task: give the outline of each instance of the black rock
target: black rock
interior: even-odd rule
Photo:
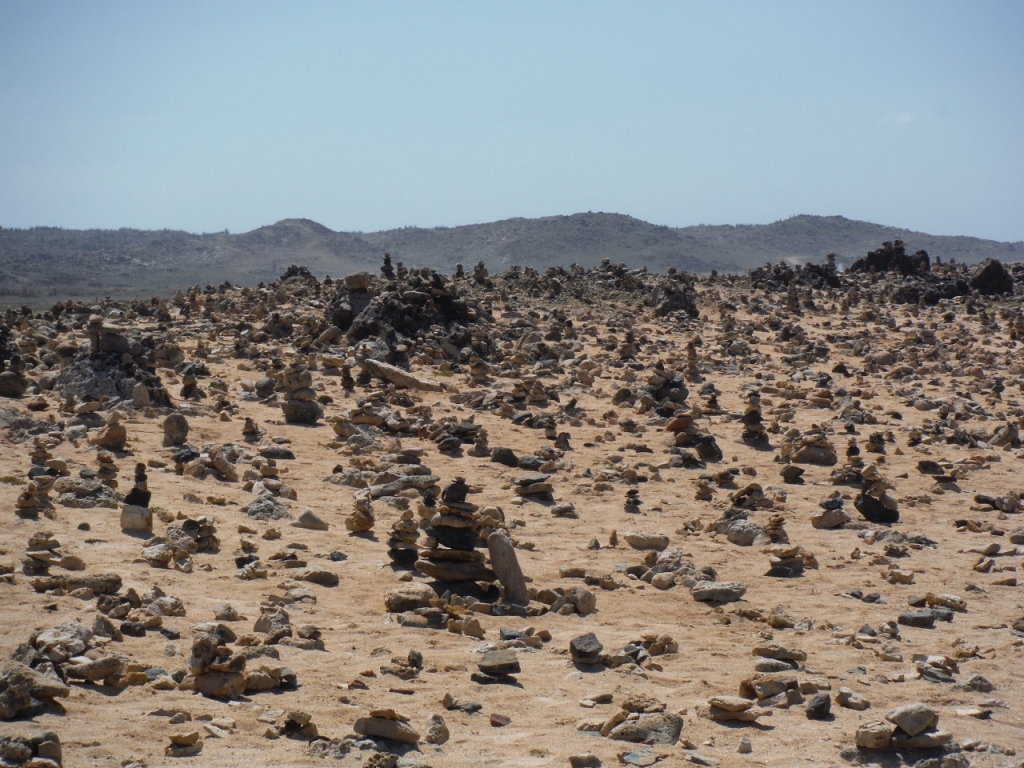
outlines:
[[[276,460],[295,460],[295,454],[289,449],[276,446],[268,446],[260,449],[260,454],[265,458]]]
[[[401,549],[389,548],[388,555],[392,562],[398,565],[405,566],[411,566],[418,558],[418,554],[416,550],[406,549]]]
[[[441,545],[450,549],[465,551],[473,550],[479,542],[479,536],[475,528],[455,528],[444,526],[432,526],[425,529],[426,534],[437,540]]]
[[[807,705],[806,710],[806,715],[808,719],[815,720],[825,720],[830,716],[831,704],[831,699],[828,693],[822,693],[813,697]]]
[[[151,498],[151,492],[141,490],[137,488],[133,487],[126,496],[124,502],[125,504],[148,508]]]
[[[512,685],[518,684],[518,681],[513,676],[507,675],[491,675],[480,672],[476,672],[471,675],[471,681],[481,685],[493,685],[497,684]]]
[[[1014,290],[1013,278],[999,260],[989,259],[973,269],[969,283],[971,287],[984,295],[1012,294]]]
[[[547,462],[539,456],[529,455],[520,458],[518,462],[518,468],[526,471],[537,472]]]
[[[911,611],[900,614],[898,618],[898,624],[912,627],[923,628],[933,628],[935,620],[935,616],[930,609],[921,611]]]
[[[462,442],[460,438],[453,436],[449,436],[438,442],[438,450],[443,453],[453,453],[457,451],[461,448]]]
[[[465,503],[469,491],[469,487],[463,478],[457,477],[453,482],[449,484],[443,489],[441,498],[443,502]]]
[[[886,507],[878,500],[871,496],[864,494],[859,494],[854,501],[854,506],[861,515],[870,522],[878,524],[891,524],[899,521],[899,514],[898,510],[890,510]]]
[[[950,674],[942,670],[932,667],[925,667],[921,669],[921,677],[929,682],[950,684],[956,682],[955,678]]]
[[[177,464],[186,464],[200,457],[199,452],[189,447],[184,447],[174,452],[173,459]]]
[[[707,435],[703,435],[694,437],[693,442],[697,452],[701,459],[705,461],[721,461],[724,455],[713,436]]]
[[[954,617],[954,613],[950,608],[943,606],[933,606],[930,610],[936,621],[948,622],[952,622]]]
[[[600,657],[604,647],[594,633],[588,633],[575,638],[570,641],[570,653],[574,662],[585,664],[596,664],[600,662]]]
[[[120,630],[123,635],[134,637],[144,637],[146,634],[146,628],[141,622],[133,621],[126,621],[121,623]]]

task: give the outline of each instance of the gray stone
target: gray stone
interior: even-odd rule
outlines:
[[[580,615],[587,615],[593,612],[596,608],[596,597],[590,590],[580,586],[574,586],[569,592],[568,596],[571,601]]]
[[[428,607],[431,600],[437,597],[437,593],[426,584],[413,582],[397,586],[385,593],[384,602],[389,612],[400,613]]]
[[[730,581],[722,582],[698,581],[691,589],[691,593],[695,600],[703,602],[720,603],[726,603],[739,600],[746,593],[747,586],[739,582]]]
[[[179,413],[174,413],[167,416],[163,424],[163,429],[164,433],[163,444],[166,447],[182,445],[186,442],[190,428],[187,420],[185,416]]]
[[[855,743],[857,747],[868,749],[888,749],[894,729],[893,724],[876,721],[871,721],[858,726],[855,737]]]
[[[806,707],[806,718],[812,720],[825,720],[830,716],[831,704],[831,700],[828,693],[820,693],[813,697]]]
[[[936,713],[931,707],[919,702],[915,702],[898,707],[888,712],[885,719],[896,725],[909,736],[915,736],[936,723],[938,718]]]
[[[588,633],[575,638],[570,641],[570,654],[573,662],[591,665],[600,663],[603,646],[597,637],[594,633]]]
[[[486,651],[476,665],[484,674],[496,676],[513,674],[521,672],[521,668],[515,652],[510,649]]]
[[[677,742],[683,726],[683,719],[678,714],[666,712],[641,714],[636,720],[628,720],[616,726],[608,735],[611,739],[635,743],[658,744],[673,744]]]
[[[302,511],[297,520],[291,524],[292,526],[311,530],[319,530],[324,531],[329,529],[329,525],[318,516],[311,509],[307,509]]]
[[[530,600],[526,581],[518,561],[515,550],[511,542],[503,532],[495,531],[488,536],[487,541],[488,550],[490,555],[490,566],[505,589],[505,601],[511,603],[522,606],[528,605]]]
[[[151,534],[153,531],[153,514],[148,508],[131,504],[124,504],[121,509],[120,522],[123,531],[130,531]]]
[[[442,716],[434,714],[428,721],[424,740],[429,743],[439,745],[446,743],[450,737],[450,733]]]
[[[416,744],[419,740],[420,734],[407,723],[379,717],[364,717],[356,720],[353,726],[353,730],[360,735],[387,739],[401,743]]]

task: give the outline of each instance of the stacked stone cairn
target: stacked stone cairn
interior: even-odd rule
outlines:
[[[287,424],[315,424],[323,415],[323,410],[321,406],[316,400],[316,393],[312,387],[313,377],[307,365],[303,363],[296,363],[284,369],[280,375],[280,380],[284,387],[284,398],[281,405]]]
[[[47,467],[53,458],[43,441],[37,438],[34,442],[30,457],[32,463],[26,488],[20,493],[15,503],[17,516],[28,519],[38,519],[40,513],[52,519],[55,513],[49,494],[56,479],[55,474],[67,474],[66,469],[62,472]]]
[[[110,451],[104,450],[100,450],[97,454],[98,468],[96,478],[109,488],[114,489],[118,488],[117,476],[119,469],[114,460],[114,456]]]
[[[134,486],[125,499],[121,512],[121,526],[123,531],[132,531],[150,534],[153,530],[153,517],[149,507],[151,493],[148,489],[145,463],[137,463],[135,469]]]
[[[248,443],[258,443],[261,438],[261,431],[259,427],[251,417],[246,417],[242,430],[243,440]]]
[[[891,482],[883,478],[876,465],[870,464],[861,470],[860,474],[863,479],[863,484],[860,495],[855,498],[854,503],[855,507],[864,518],[873,523],[880,524],[891,524],[899,521],[898,503],[895,497],[889,492],[894,486]]]
[[[495,575],[486,563],[483,553],[477,550],[480,540],[476,505],[466,502],[469,487],[460,476],[443,490],[435,512],[430,518],[426,531],[425,548],[420,551],[420,558],[415,563],[415,568],[427,577],[446,582],[475,581],[494,581]]]
[[[356,494],[354,505],[354,511],[346,518],[345,523],[347,529],[353,533],[364,533],[372,530],[375,524],[375,519],[369,494],[365,491]]]
[[[24,557],[22,561],[22,571],[27,576],[41,576],[49,574],[49,566],[61,563],[62,555],[57,551],[61,545],[59,541],[55,539],[50,531],[35,532],[28,541]]]
[[[407,509],[402,511],[400,519],[393,524],[388,542],[388,553],[391,560],[395,565],[405,567],[413,565],[418,557],[418,547],[419,529],[412,510]]]
[[[491,451],[489,446],[488,435],[486,429],[480,428],[475,437],[473,447],[469,452],[470,456],[486,458],[490,457]]]
[[[824,466],[834,466],[838,460],[836,449],[830,441],[822,428],[813,425],[805,434],[794,428],[786,434],[786,439],[780,450],[780,455],[783,461],[787,462],[819,465]]]
[[[624,504],[624,512],[631,514],[640,514],[640,506],[643,502],[639,497],[639,490],[635,489],[631,489],[626,492],[626,498]]]
[[[760,392],[753,391],[748,394],[748,400],[742,420],[744,427],[742,439],[745,444],[756,449],[763,450],[771,448],[767,432],[763,424]]]

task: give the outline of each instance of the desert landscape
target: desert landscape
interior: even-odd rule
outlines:
[[[718,275],[630,268],[607,259],[590,266],[409,268],[387,253],[377,269],[322,279],[301,264],[258,286],[196,285],[149,300],[59,301],[49,309],[9,308],[0,329],[0,500],[0,764],[24,766],[518,766],[885,766],[1010,768],[1024,766],[1024,505],[1023,501],[1024,264],[940,262],[909,242],[889,241],[842,269],[833,257]]]

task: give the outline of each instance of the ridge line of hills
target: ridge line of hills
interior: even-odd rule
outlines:
[[[335,231],[308,219],[288,219],[244,233],[195,234],[172,230],[75,230],[52,227],[21,229],[0,228],[0,297],[39,298],[138,297],[164,295],[193,284],[220,283],[251,285],[276,278],[291,263],[304,265],[319,276],[339,276],[362,269],[377,271],[385,250],[408,267],[429,266],[451,274],[459,262],[470,268],[481,259],[493,273],[517,265],[542,270],[550,266],[595,266],[605,259],[662,273],[671,267],[688,272],[740,272],[772,262],[822,262],[828,252],[836,252],[838,264],[847,265],[887,240],[904,239],[909,252],[925,249],[933,258],[973,263],[992,257],[1005,262],[1024,260],[1024,242],[1007,243],[964,236],[939,236],[835,216],[800,215],[765,225],[703,225],[683,227],[658,226],[627,215],[590,212],[530,219],[516,218],[481,224],[430,228],[408,227],[371,233]]]

